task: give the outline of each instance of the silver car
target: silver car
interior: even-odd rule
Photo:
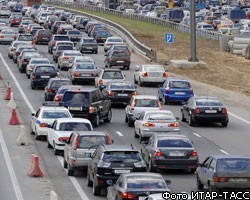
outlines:
[[[0,17],[4,17],[2,16],[7,17],[9,18],[11,14],[10,8],[7,6],[2,6],[0,10]]]
[[[90,63],[84,62],[80,62],[82,63],[77,63],[73,65],[73,66],[68,72],[68,76],[71,80],[74,85],[77,82],[94,82],[96,77],[97,77],[98,73],[98,69],[93,63],[89,62]]]
[[[4,43],[9,44],[16,39],[16,34],[14,30],[8,29],[3,29],[0,34],[0,44]]]
[[[125,76],[121,70],[119,69],[104,69],[100,71],[98,77],[95,78],[95,87],[98,87],[102,85],[106,85],[109,82],[115,80],[123,81],[125,80]]]
[[[71,67],[75,64],[78,63],[83,63],[83,62],[95,64],[95,62],[93,58],[89,56],[75,56],[74,58],[73,56]]]
[[[24,41],[13,41],[8,49],[8,56],[11,60],[13,58],[13,54],[14,50],[18,47],[16,46],[23,45],[30,45],[30,44]]]
[[[31,59],[26,67],[26,74],[27,78],[30,78],[30,76],[36,64],[51,64],[50,60],[47,58],[31,58]]]
[[[123,39],[120,37],[110,36],[112,37],[108,37],[106,40],[104,44],[104,51],[106,52],[110,49],[112,45],[123,45],[124,43]]]
[[[140,142],[146,138],[148,138],[152,136],[155,132],[160,133],[162,133],[170,131],[179,131],[179,124],[176,119],[172,112],[168,110],[156,110],[158,111],[152,110],[148,110],[150,111],[145,111],[140,114],[140,115],[136,117],[136,121],[134,122],[135,130],[135,138],[140,138]]]
[[[65,50],[67,51],[63,51],[61,55],[58,58],[58,68],[62,69],[60,70],[66,69],[68,70],[71,66],[72,60],[74,56],[80,56],[82,55],[80,51],[72,50]]]
[[[164,81],[168,76],[168,75],[163,66],[159,65],[138,65],[137,67],[136,65],[136,70],[134,74],[134,83],[139,85],[142,86],[147,83],[148,84],[162,84]]]
[[[128,105],[126,106],[125,111],[125,122],[129,124],[127,125],[130,127],[134,126],[134,123],[136,119],[143,111],[147,110],[151,110],[158,111],[162,109],[161,106],[161,104],[156,96],[150,95],[135,95],[137,96],[132,96],[132,97]]]

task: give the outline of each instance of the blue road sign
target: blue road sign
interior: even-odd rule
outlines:
[[[165,42],[169,43],[173,43],[174,41],[174,34],[170,33],[165,33]]]

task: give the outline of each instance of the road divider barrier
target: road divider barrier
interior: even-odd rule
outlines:
[[[43,177],[43,174],[39,166],[39,156],[35,155],[37,154],[32,154],[32,159],[31,164],[30,166],[27,174],[31,177]]]
[[[58,200],[58,195],[54,192],[56,191],[51,191],[50,194],[50,200]]]
[[[9,86],[9,82],[8,85],[6,92],[4,100],[5,99],[6,100],[10,100],[11,91],[11,87]]]
[[[14,101],[14,97],[13,92],[11,92],[10,97],[10,99],[7,105],[8,108],[12,109],[16,109],[16,102]]]
[[[25,133],[25,127],[26,126],[22,125],[19,127],[21,128],[20,133],[17,139],[17,141],[16,141],[18,146],[23,146],[28,144],[28,140]]]

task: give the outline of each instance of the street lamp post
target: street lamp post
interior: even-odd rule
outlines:
[[[197,62],[198,60],[196,56],[196,31],[195,14],[195,0],[190,0],[190,32],[191,30],[190,35],[190,52],[191,54],[189,60],[191,62]]]

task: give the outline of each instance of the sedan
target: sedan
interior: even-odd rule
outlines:
[[[227,110],[226,108],[217,97],[201,96],[194,96],[189,99],[186,104],[182,106],[181,111],[182,121],[184,122],[188,122],[190,126],[194,126],[195,125],[199,122],[216,122],[221,123],[222,127],[227,127],[229,120]]]
[[[134,74],[134,83],[137,84],[137,83],[141,86],[145,85],[146,83],[149,84],[162,84],[164,81],[168,76],[168,75],[163,66],[159,65],[139,65],[141,66],[136,66],[136,70]]]
[[[70,67],[72,62],[73,57],[77,56],[81,56],[82,55],[80,51],[72,50],[66,50],[65,52],[64,50],[58,58],[58,68],[62,69],[60,70],[67,69],[67,71]]]
[[[136,138],[140,138],[140,142],[147,138],[151,137],[155,132],[162,133],[170,131],[179,131],[179,124],[171,111],[165,110],[156,111],[154,110],[149,110],[143,112],[136,117],[136,121],[134,122],[135,130],[135,136]]]
[[[27,78],[30,78],[31,73],[33,70],[35,66],[35,65],[40,64],[51,64],[50,60],[47,58],[31,58],[27,66],[26,67],[26,74]]]
[[[208,189],[211,193],[215,191],[220,192],[226,190],[238,190],[240,191],[249,190],[250,186],[250,158],[245,156],[227,155],[213,155],[207,157],[204,162],[197,167],[197,171],[196,175],[197,181],[197,190],[203,190],[205,185]]]
[[[122,69],[126,69],[129,70],[130,68],[130,54],[126,51],[118,50],[120,51],[113,50],[115,51],[110,52],[105,58],[104,63],[105,63],[105,67],[111,68],[113,66],[120,66],[124,68]]]
[[[16,35],[15,31],[14,31],[10,29],[5,29],[1,31],[0,36],[0,44],[4,43],[9,44],[16,39]]]
[[[49,30],[37,30],[36,34],[34,36],[35,44],[44,43],[48,44],[48,43],[50,40],[52,36],[52,32]]]
[[[121,37],[117,37],[111,36],[112,37],[108,37],[105,42],[104,45],[104,51],[106,52],[110,49],[112,45],[123,45],[124,43],[123,39]]]
[[[168,180],[164,180],[162,176],[160,174],[152,173],[132,172],[134,173],[127,173],[121,174],[119,178],[113,186],[109,186],[107,190],[107,199],[110,200],[128,200],[126,199],[141,200],[146,199],[146,197],[150,194],[158,193],[162,193],[170,190],[168,186],[168,185],[172,182]]]
[[[98,69],[93,63],[89,62],[90,63],[84,62],[80,63],[76,63],[68,72],[68,76],[71,80],[74,85],[77,82],[90,82],[94,83],[95,79],[98,75]]]
[[[83,88],[83,86],[77,85],[64,85],[60,87],[59,88],[54,98],[54,102],[59,102],[57,103],[61,102],[61,100],[64,94],[67,90],[81,90],[79,89]]]
[[[80,51],[81,52],[91,52],[97,54],[98,52],[98,45],[95,39],[93,38],[87,38],[85,37],[81,39],[76,45],[76,49]]]

